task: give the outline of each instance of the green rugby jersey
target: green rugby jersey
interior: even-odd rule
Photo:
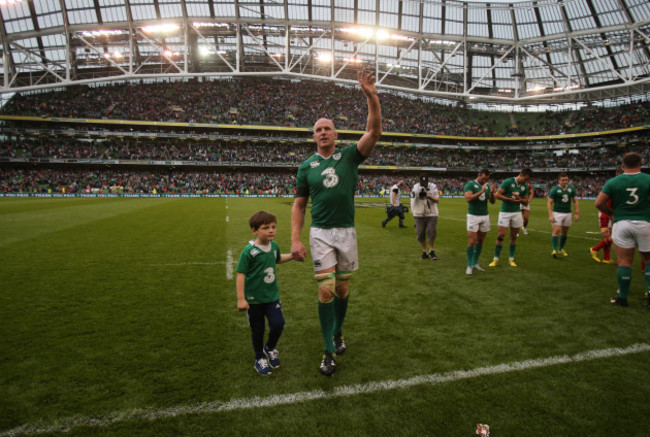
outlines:
[[[311,214],[312,218],[311,227],[326,229],[345,227],[353,227],[355,214],[354,199],[358,178],[358,166],[365,159],[358,151],[356,145],[351,145],[337,150],[327,159],[316,153],[300,165],[297,175],[296,188],[298,195],[308,193],[312,200]]]
[[[485,191],[476,199],[472,201],[468,202],[468,214],[475,215],[488,215],[488,205],[489,195],[491,184],[488,184]],[[470,180],[472,181],[467,182],[464,188],[464,192],[470,191],[475,194],[481,191],[482,185],[475,180]]]
[[[635,174],[622,174],[607,181],[601,191],[608,195],[612,200],[612,207],[614,211],[614,222],[622,220],[637,220],[650,222],[650,174],[640,172]]]
[[[516,177],[512,177],[503,181],[499,188],[504,189],[504,196],[509,198],[513,198],[513,194],[517,193],[520,198],[526,197],[530,195],[527,183],[517,184]],[[515,203],[504,201],[502,201],[501,212],[519,212],[521,209],[519,203]]]
[[[279,288],[275,270],[276,263],[280,261],[281,255],[278,245],[275,241],[271,241],[269,246],[265,247],[256,245],[254,241],[250,241],[248,245],[244,248],[241,254],[236,268],[236,272],[245,274],[245,288],[244,292],[246,300],[249,304],[256,304],[267,303],[279,300]]]
[[[565,188],[567,189],[562,189],[561,185],[557,185],[551,189],[548,198],[553,199],[553,211],[561,213],[571,213],[571,206],[573,199],[577,194],[575,187],[570,184]]]

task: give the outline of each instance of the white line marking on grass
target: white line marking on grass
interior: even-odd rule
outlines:
[[[226,276],[227,280],[232,280],[233,278],[233,266],[234,262],[231,249],[228,249],[227,253],[226,264]]]
[[[228,261],[216,261],[214,262],[187,262],[169,263],[151,264],[147,266],[150,267],[159,267],[176,266],[180,266],[203,265],[213,265],[224,264]]]
[[[227,401],[204,402],[192,405],[181,405],[161,409],[147,408],[126,410],[113,412],[105,416],[74,416],[57,420],[55,424],[28,424],[0,432],[0,437],[13,437],[23,435],[66,432],[76,427],[105,427],[128,421],[152,421],[190,415],[199,415],[264,407],[273,407],[281,405],[288,405],[315,400],[328,399],[400,389],[423,385],[433,385],[484,376],[494,375],[564,364],[581,362],[646,352],[650,352],[650,344],[641,343],[624,348],[613,348],[589,351],[569,356],[568,355],[514,362],[468,370],[461,370],[435,374],[417,376],[406,379],[381,381],[336,387],[329,391],[318,390],[258,397],[234,399]]]

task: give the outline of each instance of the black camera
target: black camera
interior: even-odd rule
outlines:
[[[421,174],[419,177],[420,190],[418,193],[418,197],[423,200],[426,196],[428,191],[428,176],[425,174]]]

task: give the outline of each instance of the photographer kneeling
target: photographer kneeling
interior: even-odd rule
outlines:
[[[399,228],[406,228],[403,222],[405,218],[403,213],[408,212],[408,208],[402,205],[400,200],[401,196],[401,191],[406,185],[404,181],[400,180],[399,182],[391,187],[390,194],[390,205],[386,207],[387,218],[382,221],[382,227],[386,227],[386,224],[396,216],[400,217],[399,218]]]
[[[429,182],[427,175],[422,174],[419,178],[419,182],[414,185],[411,191],[411,209],[415,222],[417,239],[421,246],[423,252],[421,258],[436,260],[438,259],[434,250],[438,217],[439,190],[435,183]],[[427,239],[429,249],[427,252]]]

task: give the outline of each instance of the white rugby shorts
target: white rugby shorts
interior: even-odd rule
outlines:
[[[521,228],[523,225],[523,218],[521,212],[499,212],[498,222],[498,226],[514,228]]]
[[[613,224],[612,231],[612,241],[618,246],[625,249],[632,249],[637,247],[640,252],[650,252],[650,222],[634,220],[621,220]]]
[[[477,215],[467,214],[467,232],[488,232],[490,229],[490,219],[489,215]]]
[[[553,225],[565,227],[567,227],[571,226],[572,222],[572,220],[571,213],[553,212],[553,219],[554,217]]]
[[[347,271],[349,272],[358,270],[358,254],[356,230],[354,227],[323,229],[310,227],[310,248],[315,271],[318,272],[336,266],[338,271]]]

